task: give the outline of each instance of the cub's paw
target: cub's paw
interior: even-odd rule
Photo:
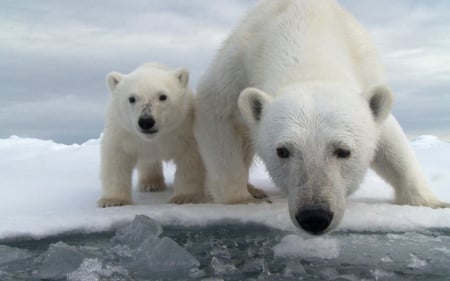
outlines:
[[[106,198],[102,198],[97,202],[97,206],[101,208],[103,208],[119,206],[131,205],[132,204],[132,200],[120,199]]]
[[[263,199],[268,198],[268,196],[266,192],[261,189],[257,188],[251,184],[249,183],[248,182],[247,187],[248,191],[253,198],[258,199]]]
[[[197,194],[178,194],[180,195],[175,195],[170,199],[169,203],[174,204],[179,204],[177,205],[186,204],[191,204],[189,203],[196,204],[201,203],[205,201],[204,198],[204,196]]]
[[[155,181],[148,183],[140,183],[139,186],[139,190],[142,192],[160,192],[166,190],[167,187],[166,186],[165,182],[162,180],[157,180],[159,181]]]

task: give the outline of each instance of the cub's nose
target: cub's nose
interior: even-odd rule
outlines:
[[[326,209],[320,206],[308,206],[300,209],[297,213],[295,217],[301,228],[310,233],[316,235],[322,234],[329,226],[331,224],[333,217],[333,213]]]
[[[141,117],[138,122],[139,127],[144,131],[147,131],[152,129],[155,125],[155,119],[154,121],[153,117]]]

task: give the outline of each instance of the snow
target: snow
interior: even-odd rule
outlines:
[[[289,218],[286,201],[270,180],[261,163],[256,162],[251,173],[251,182],[269,193],[273,203],[267,203],[231,206],[216,204],[187,205],[179,206],[166,203],[171,195],[172,189],[159,193],[140,193],[134,190],[135,205],[122,207],[102,209],[96,207],[96,202],[100,196],[99,164],[99,151],[100,139],[92,140],[82,144],[65,145],[43,140],[21,138],[13,136],[7,139],[0,139],[0,195],[2,199],[0,206],[0,241],[28,238],[39,238],[68,233],[88,233],[113,230],[132,221],[135,215],[143,214],[165,225],[203,226],[222,220],[233,220],[260,223],[283,230],[296,231]],[[345,216],[338,230],[347,231],[395,232],[423,230],[433,228],[450,228],[450,209],[433,209],[425,207],[397,206],[391,203],[393,196],[392,188],[372,172],[369,172],[362,186],[348,201]],[[450,202],[450,145],[432,136],[423,136],[413,140],[412,144],[418,158],[430,180],[431,187],[441,200]],[[168,163],[165,168],[166,178],[170,186],[173,182],[174,166]]]

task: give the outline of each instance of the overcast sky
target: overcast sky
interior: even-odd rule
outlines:
[[[0,122],[0,139],[14,135],[54,140],[65,143],[80,143],[99,136],[102,130],[106,104],[109,97],[105,84],[105,76],[109,71],[129,72],[144,62],[160,62],[173,67],[186,66],[191,72],[191,81],[194,88],[221,43],[246,11],[258,1],[254,0],[120,0],[80,0],[76,1],[44,0],[24,0],[18,1],[0,0]],[[450,0],[423,1],[419,0],[341,0],[340,2],[352,12],[372,35],[382,55],[388,79],[396,97],[394,112],[408,134],[448,134],[450,130]]]

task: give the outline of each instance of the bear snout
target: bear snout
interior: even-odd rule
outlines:
[[[138,123],[140,129],[145,133],[155,133],[156,131],[154,129],[156,123],[153,117],[151,116],[143,116],[139,118]]]
[[[312,206],[307,206],[300,208],[295,216],[295,218],[302,229],[313,235],[318,235],[323,234],[330,225],[332,221],[334,214],[330,211],[321,206],[311,205]]]

